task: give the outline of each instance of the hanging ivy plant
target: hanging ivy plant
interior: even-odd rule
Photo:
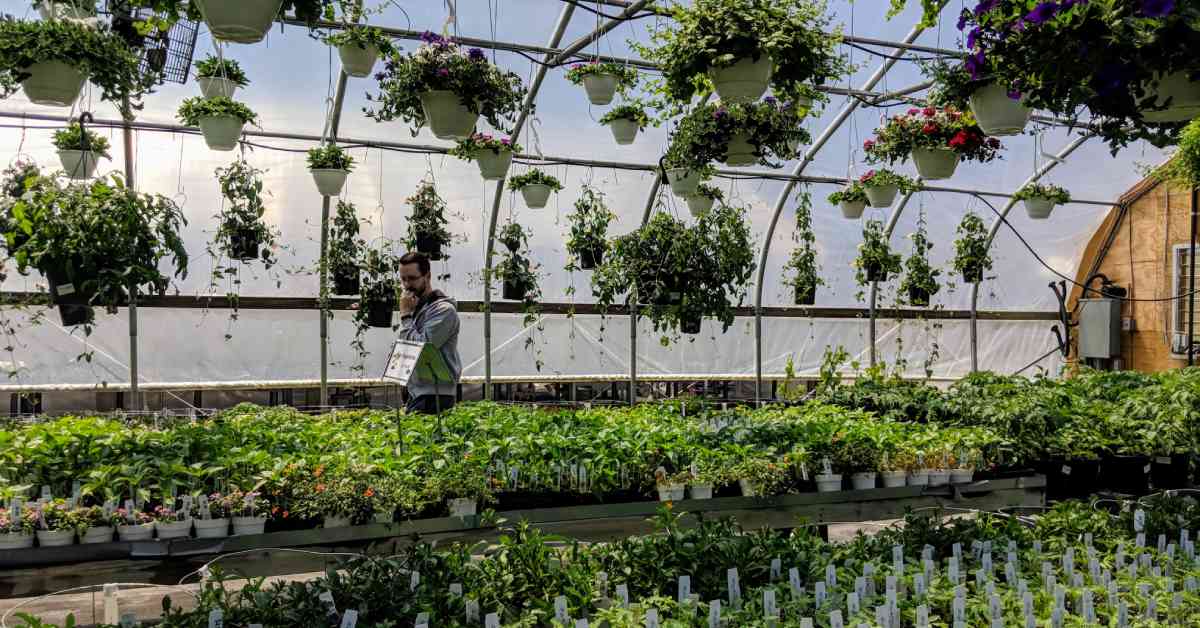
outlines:
[[[929,305],[932,297],[941,290],[937,279],[942,270],[930,266],[928,259],[928,253],[933,247],[933,243],[929,239],[927,234],[925,213],[922,211],[918,220],[917,231],[909,235],[913,245],[911,254],[905,262],[905,275],[901,282],[900,289],[902,293],[907,295],[909,301],[913,306],[924,307]]]
[[[447,228],[446,203],[438,194],[433,180],[425,179],[419,185],[415,194],[407,199],[407,203],[412,207],[406,238],[404,243],[408,249],[428,254],[432,260],[450,259],[443,249],[451,244],[452,236]]]
[[[860,246],[860,253],[854,264],[856,271],[856,283],[861,287],[865,287],[869,282],[874,281],[882,282],[887,281],[888,277],[901,271],[902,256],[891,251],[888,240],[885,235],[883,223],[878,220],[867,220],[864,225],[863,232],[863,242]],[[864,293],[860,290],[857,296],[858,300],[862,301]]]
[[[360,274],[363,251],[366,245],[365,241],[359,236],[360,226],[355,207],[352,203],[339,200],[329,233],[328,271],[332,279],[335,294],[358,294],[360,287]]]
[[[218,226],[207,252],[216,259],[209,288],[215,289],[220,282],[228,280],[230,285],[225,293],[231,304],[230,320],[237,320],[241,282],[240,275],[240,264],[225,264],[224,259],[245,263],[262,260],[265,270],[270,270],[276,262],[274,251],[277,246],[277,232],[263,220],[265,210],[262,171],[252,167],[242,158],[225,167],[215,171],[225,204],[216,216]],[[226,334],[227,341],[232,336]]]
[[[794,111],[771,99],[755,103],[743,104],[706,104],[696,108],[681,120],[673,133],[665,161],[667,168],[684,167],[694,171],[704,171],[712,162],[729,160],[731,156],[731,143],[739,138],[753,148],[753,160],[763,165],[777,168],[794,154],[790,141],[809,142],[809,134],[800,126]]]
[[[528,235],[524,228],[514,221],[510,221],[501,230],[497,237],[505,249],[500,254],[500,260],[493,269],[496,279],[502,283],[503,298],[521,301],[521,311],[523,315],[523,326],[528,327],[540,320],[541,308],[541,294],[539,283],[538,265],[534,263],[529,252]],[[543,364],[540,348],[536,351],[535,366],[539,372]],[[526,339],[525,346],[527,350],[535,346],[535,341],[531,333]],[[538,331],[542,329],[539,322]]]
[[[350,369],[360,373],[364,370],[366,359],[370,353],[366,346],[364,338],[367,331],[372,328],[390,328],[395,330],[397,326],[392,324],[394,311],[398,303],[401,284],[399,279],[400,257],[391,252],[390,242],[381,242],[379,246],[366,248],[362,258],[360,296],[358,306],[354,311],[355,336],[351,343],[360,360]]]
[[[607,234],[609,226],[616,216],[605,204],[604,194],[587,185],[583,185],[580,197],[574,204],[575,211],[567,215],[567,219],[570,225],[570,231],[566,245],[569,259],[565,268],[568,272],[591,269],[602,263],[607,247]]]
[[[799,202],[796,212],[796,222],[791,239],[796,243],[788,260],[784,265],[784,285],[791,288],[795,305],[814,305],[817,287],[825,284],[819,273],[816,257],[815,235],[812,227],[811,204],[811,194],[806,186],[799,194]]]
[[[982,281],[984,272],[992,268],[992,261],[988,252],[987,239],[987,230],[982,219],[970,211],[963,219],[957,229],[959,237],[954,244],[956,253],[953,263],[955,270],[962,274],[965,283],[978,283]]]

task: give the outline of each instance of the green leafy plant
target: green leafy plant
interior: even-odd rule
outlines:
[[[907,294],[912,305],[923,306],[928,305],[930,298],[938,293],[940,286],[936,278],[942,273],[940,269],[931,267],[928,260],[928,252],[933,248],[933,244],[929,239],[927,233],[924,213],[922,213],[915,232],[909,235],[912,242],[912,253],[905,262],[905,273],[900,286],[901,292]]]
[[[988,240],[987,231],[982,219],[974,213],[968,213],[959,224],[957,231],[959,237],[955,242],[955,256],[953,262],[953,266],[956,271],[970,277],[977,278],[984,272],[992,269],[992,260],[988,251]]]
[[[108,139],[82,127],[78,122],[73,122],[67,128],[55,132],[53,142],[56,148],[63,150],[90,151],[101,157],[112,159],[109,153],[109,143]]]
[[[922,74],[933,81],[929,94],[928,103],[936,107],[951,107],[958,111],[967,111],[969,107],[969,99],[972,93],[990,81],[983,79],[974,81],[962,62],[947,62],[943,60],[921,63]]]
[[[379,28],[369,26],[355,25],[322,37],[325,44],[335,47],[354,46],[363,49],[375,48],[383,58],[387,58],[396,54],[396,48],[389,37],[385,36]]]
[[[327,169],[335,170],[352,171],[355,159],[343,149],[332,143],[329,143],[309,150],[307,154],[307,162],[310,170]]]
[[[498,138],[489,134],[475,133],[470,138],[460,141],[448,154],[466,160],[473,160],[480,151],[487,150],[497,154],[503,151],[517,153],[521,152],[522,148],[507,137]]]
[[[764,165],[779,167],[775,160],[785,160],[792,155],[791,141],[809,142],[807,131],[798,125],[799,119],[792,109],[781,106],[774,100],[765,100],[759,103],[741,104],[706,104],[697,107],[681,120],[672,135],[664,163],[669,167],[685,167],[691,170],[701,170],[714,161],[723,161],[727,158],[729,143],[737,136],[741,136],[754,148],[757,161]]]
[[[250,81],[238,62],[232,59],[226,59],[212,55],[195,62],[196,77],[201,78],[211,78],[226,79],[241,87],[246,87]]]
[[[430,179],[424,179],[419,185],[415,194],[407,199],[407,203],[413,208],[409,219],[407,235],[403,243],[409,250],[422,250],[419,243],[444,249],[452,243],[452,236],[447,228],[446,203],[438,194],[434,182]],[[441,259],[447,259],[448,255],[442,250]]]
[[[336,277],[357,277],[359,272],[366,243],[360,236],[360,226],[355,206],[339,199],[329,234],[328,262],[329,272]]]
[[[1068,191],[1062,187],[1051,184],[1045,184],[1032,183],[1024,186],[1016,192],[1013,197],[1015,200],[1036,199],[1045,199],[1061,205],[1070,202],[1070,195]]]
[[[618,89],[622,91],[636,85],[638,77],[637,70],[624,64],[608,62],[593,61],[588,63],[581,63],[573,64],[567,71],[565,77],[572,83],[576,85],[582,84],[586,76],[607,74],[616,77],[618,82]]]
[[[828,202],[835,205],[845,202],[850,203],[859,202],[866,203],[867,199],[863,184],[857,181],[851,181],[847,186],[842,189],[830,194],[827,198]]]
[[[629,120],[637,123],[639,130],[644,130],[647,126],[651,124],[651,120],[647,114],[644,106],[640,102],[622,104],[614,107],[607,112],[600,118],[599,124],[606,125],[615,120]]]
[[[351,342],[351,346],[356,352],[359,361],[350,368],[359,373],[365,371],[365,361],[370,354],[365,341],[365,335],[370,328],[370,311],[373,306],[387,308],[389,312],[394,311],[397,304],[402,287],[399,277],[400,257],[391,252],[389,242],[382,242],[377,245],[365,248],[362,258],[361,266],[359,300],[358,307],[354,310],[355,336]]]
[[[812,228],[811,195],[806,186],[799,194],[799,201],[796,212],[796,223],[791,237],[795,244],[789,257],[783,268],[785,276],[782,284],[792,288],[795,300],[801,302],[808,300],[815,292],[817,287],[826,283],[820,277],[816,257],[816,239]]]
[[[557,178],[537,168],[534,168],[523,174],[509,177],[508,184],[508,188],[513,191],[518,191],[522,188],[531,185],[545,185],[556,191],[561,191],[563,187]]]
[[[574,204],[575,211],[567,215],[567,219],[570,225],[570,230],[566,245],[569,256],[566,271],[580,270],[580,260],[585,254],[591,255],[593,260],[600,261],[608,247],[607,234],[609,227],[616,216],[605,204],[603,193],[584,184],[580,197]]]
[[[506,292],[514,292],[519,295],[524,327],[537,323],[540,332],[541,292],[539,285],[538,265],[534,262],[529,252],[528,235],[524,228],[514,221],[510,221],[501,230],[496,239],[505,247],[500,256],[500,260],[493,269],[494,276],[504,284]],[[529,349],[535,345],[534,337],[531,333],[525,340],[525,348]],[[539,372],[543,364],[539,348],[536,358],[535,365]]]
[[[884,232],[883,223],[878,220],[868,220],[864,223],[863,234],[864,242],[859,245],[859,255],[854,264],[856,271],[856,281],[859,286],[865,286],[870,281],[869,276],[877,272],[879,276],[888,275],[893,275],[901,272],[901,264],[902,258],[900,254],[892,252]]]
[[[896,186],[901,194],[909,194],[916,191],[918,187],[915,181],[910,178],[896,173],[887,169],[881,169],[877,170],[870,170],[859,178],[858,182],[864,188],[887,186],[889,185]]]
[[[252,167],[242,158],[223,168],[218,168],[215,173],[223,196],[227,203],[217,215],[219,225],[211,246],[226,256],[232,257],[235,251],[234,239],[245,239],[261,244],[260,257],[267,269],[276,262],[273,250],[276,244],[276,232],[262,220],[266,210],[264,202],[265,192],[262,179],[263,171]]]
[[[711,199],[715,201],[724,201],[724,194],[718,187],[701,183],[697,188],[697,195],[702,197]]]
[[[178,119],[187,126],[198,127],[201,119],[213,117],[233,117],[249,124],[257,124],[257,114],[241,103],[222,96],[209,99],[195,97],[185,100],[178,111]]]

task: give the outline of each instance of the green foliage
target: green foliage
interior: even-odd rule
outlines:
[[[1163,180],[1170,180],[1185,186],[1200,186],[1200,118],[1191,122],[1180,132],[1178,149],[1173,155],[1171,160],[1154,175]]]
[[[969,97],[975,91],[989,82],[985,80],[974,80],[960,61],[952,63],[942,60],[938,60],[921,64],[922,74],[933,81],[934,85],[930,89],[928,103],[936,107],[951,107],[959,111],[969,111]]]
[[[309,150],[307,154],[307,162],[310,170],[324,169],[341,170],[349,172],[353,169],[355,159],[346,151],[331,142]]]
[[[900,194],[909,194],[916,191],[918,187],[915,181],[910,178],[887,169],[882,169],[876,170],[872,169],[860,177],[858,182],[865,188],[891,185],[896,186]]]
[[[923,109],[915,108],[887,119],[883,126],[875,130],[876,138],[864,141],[864,149],[868,162],[892,164],[906,160],[916,148],[953,150],[963,159],[985,163],[997,158],[1002,145],[996,138],[985,137],[970,111],[961,111],[953,107],[937,107],[929,106]]]
[[[264,202],[263,171],[253,168],[242,158],[223,168],[218,168],[215,173],[223,196],[227,203],[216,216],[219,224],[212,245],[228,257],[233,253],[233,239],[248,233],[262,245],[260,254],[266,268],[270,268],[276,261],[273,252],[277,239],[275,231],[262,220],[266,210]]]
[[[963,219],[957,229],[959,237],[955,242],[955,256],[953,262],[953,266],[956,271],[962,273],[984,271],[992,269],[992,263],[987,244],[987,230],[981,218],[970,211]]]
[[[803,299],[813,292],[818,285],[826,285],[819,275],[819,268],[816,261],[816,239],[812,228],[811,195],[806,186],[799,194],[799,202],[796,212],[796,222],[791,239],[796,243],[783,269],[785,276],[783,284],[792,288],[797,299]]]
[[[579,270],[579,261],[585,251],[594,253],[598,252],[602,254],[607,250],[607,233],[610,225],[617,216],[605,205],[604,194],[589,186],[585,185],[582,189],[580,198],[574,204],[575,211],[567,215],[567,219],[570,224],[570,231],[566,245],[569,258],[566,269],[570,271]]]
[[[627,89],[636,85],[638,78],[637,70],[624,64],[605,62],[594,61],[587,63],[578,63],[571,66],[566,73],[566,78],[575,85],[582,85],[585,76],[606,74],[617,77],[618,91],[624,93]]]
[[[489,134],[475,133],[466,140],[459,141],[454,148],[450,150],[448,154],[466,160],[474,160],[480,151],[487,150],[497,154],[503,151],[512,152],[521,152],[522,148],[520,145],[513,143],[509,137],[497,138]]]
[[[832,204],[837,205],[843,202],[851,203],[858,202],[866,203],[868,201],[863,184],[857,181],[851,181],[843,188],[830,194],[827,198],[827,201]]]
[[[914,291],[922,292],[931,298],[941,289],[937,279],[942,270],[930,266],[928,259],[928,253],[933,247],[933,243],[929,240],[926,228],[925,216],[923,211],[918,223],[917,231],[909,235],[913,244],[912,253],[905,262],[905,273],[900,286],[901,293],[910,295]]]
[[[387,58],[396,54],[396,48],[389,37],[385,36],[383,32],[377,27],[355,25],[330,34],[322,38],[325,43],[333,47],[354,46],[365,50],[373,46],[383,58]]]
[[[195,97],[187,99],[183,102],[178,112],[178,119],[187,126],[198,127],[200,120],[204,118],[229,116],[237,118],[244,123],[257,124],[257,114],[241,103],[222,96],[209,99]]]
[[[607,112],[600,118],[599,123],[605,125],[613,121],[622,119],[632,121],[637,123],[640,130],[644,130],[647,125],[651,124],[651,120],[646,113],[645,108],[641,103],[636,102],[618,105],[614,107]]]
[[[84,128],[77,122],[73,122],[66,128],[55,132],[53,142],[56,148],[60,150],[69,150],[90,151],[99,156],[111,159],[109,152],[109,142],[107,138]]]
[[[528,326],[538,321],[540,310],[541,293],[539,285],[538,265],[534,262],[529,252],[528,237],[526,230],[513,220],[502,227],[497,239],[507,249],[501,253],[501,259],[492,270],[498,279],[508,285],[514,287],[521,295],[523,319],[523,325]],[[527,342],[526,347],[531,346],[531,342]]]
[[[1051,184],[1045,184],[1032,183],[1024,186],[1013,195],[1014,200],[1035,199],[1046,199],[1060,205],[1070,202],[1070,195],[1067,190],[1059,186]]]
[[[417,250],[417,242],[419,238],[430,238],[444,249],[450,245],[453,237],[447,228],[446,203],[438,194],[434,182],[430,179],[424,179],[419,185],[415,194],[406,201],[412,208],[407,231],[407,235],[403,243],[409,250]],[[448,257],[443,250],[443,257]]]
[[[894,275],[901,272],[902,255],[892,252],[881,221],[877,220],[868,220],[864,222],[863,235],[864,242],[859,245],[859,254],[854,263],[856,270],[856,281],[859,286],[865,286],[869,281],[867,277],[867,268],[874,268],[883,273]]]
[[[518,191],[522,188],[527,186],[536,184],[545,185],[556,191],[561,191],[563,187],[557,178],[537,168],[534,168],[523,174],[509,177],[508,184],[508,188],[513,191]]]
[[[360,236],[360,226],[355,206],[351,203],[339,199],[329,232],[328,264],[330,272],[335,275],[357,275],[362,262],[362,258],[366,243]]]
[[[708,166],[712,161],[725,161],[729,143],[737,135],[743,136],[755,149],[755,154],[760,164],[778,167],[776,162],[790,158],[794,152],[789,141],[809,142],[807,130],[799,126],[800,119],[792,108],[779,106],[777,102],[763,101],[749,104],[706,104],[697,107],[683,118],[675,128],[663,163],[667,168],[684,167],[695,170]]]
[[[224,59],[210,54],[207,58],[195,62],[196,76],[200,78],[226,78],[241,87],[246,87],[250,81],[238,62],[232,59]]]

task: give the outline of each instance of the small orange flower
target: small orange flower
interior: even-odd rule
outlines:
[[[315,488],[316,492],[320,493],[324,491],[326,487],[325,484],[317,484]]]
[[[364,493],[364,497],[365,497],[369,498],[374,496],[375,492],[372,488],[368,487]]]
[[[315,469],[314,473],[314,477],[318,478],[322,476],[324,469],[324,465],[320,465]]]
[[[673,503],[672,501],[668,501],[666,502],[665,503],[665,508],[669,510],[673,510]]]
[[[290,514],[290,512],[286,510],[285,510],[282,515],[283,518],[288,518]]]

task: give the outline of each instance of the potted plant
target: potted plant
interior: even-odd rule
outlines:
[[[422,37],[423,42],[415,53],[397,58],[384,69],[379,83],[382,94],[368,97],[378,106],[367,114],[379,122],[402,119],[413,125],[415,131],[428,123],[434,135],[440,139],[464,140],[471,137],[478,117],[482,114],[495,129],[505,130],[519,112],[525,93],[520,77],[512,72],[504,71],[487,61],[484,51],[473,47],[464,54],[457,45],[438,35],[427,32]]]
[[[482,176],[485,180],[503,180],[510,166],[514,152],[519,152],[521,147],[512,143],[511,139],[507,137],[497,139],[489,134],[476,133],[461,141],[448,153],[461,159],[476,161]]]
[[[192,522],[185,512],[177,511],[174,507],[163,504],[156,506],[152,515],[157,536],[159,540],[165,540],[190,537]]]
[[[284,0],[195,0],[194,6],[214,37],[220,40],[239,43],[257,43],[264,39],[271,25],[281,10]]]
[[[859,182],[862,187],[869,205],[875,208],[883,208],[890,207],[894,201],[898,193],[912,194],[917,188],[916,183],[911,179],[886,169],[870,170],[859,178]]]
[[[825,282],[819,277],[816,256],[815,236],[812,229],[811,206],[811,196],[806,188],[801,193],[796,215],[796,223],[792,236],[795,245],[783,269],[785,275],[784,284],[792,289],[795,305],[815,305],[816,288]]]
[[[571,226],[566,246],[570,259],[566,270],[574,270],[577,262],[579,270],[591,270],[602,262],[607,246],[607,231],[612,221],[616,219],[615,214],[608,209],[604,201],[603,194],[584,184],[580,197],[574,204],[575,211],[566,216]]]
[[[207,99],[219,97],[232,99],[237,89],[249,85],[249,80],[239,63],[235,60],[211,55],[206,58],[195,63],[196,75],[203,97]]]
[[[963,219],[957,229],[959,237],[955,242],[955,257],[953,263],[955,270],[961,274],[965,283],[978,283],[983,281],[984,272],[992,268],[992,262],[988,250],[988,240],[987,231],[981,218],[973,213],[968,213]]]
[[[378,248],[368,248],[364,257],[361,276],[360,301],[354,316],[360,336],[368,327],[379,328],[392,328],[393,313],[397,306],[400,283],[398,278],[399,266],[399,257]]]
[[[491,482],[483,465],[469,457],[453,461],[446,460],[436,479],[436,488],[440,499],[445,501],[450,517],[464,517],[476,515],[480,504],[484,503],[492,498]]]
[[[73,179],[91,179],[97,167],[99,158],[111,159],[108,151],[109,145],[108,139],[82,127],[79,122],[73,122],[67,128],[55,132],[53,142],[58,151],[61,163],[68,176]]]
[[[942,270],[930,266],[928,259],[928,251],[934,247],[929,239],[926,230],[923,212],[918,222],[917,231],[909,235],[913,244],[912,253],[905,262],[906,272],[900,286],[901,293],[908,295],[910,304],[916,307],[927,307],[930,303],[931,297],[941,289],[937,279]]]
[[[355,295],[359,293],[360,285],[360,259],[366,243],[359,237],[360,227],[354,204],[339,200],[329,235],[328,261],[330,274],[332,278],[333,293],[339,295]]]
[[[497,238],[505,248],[501,260],[495,267],[496,276],[502,283],[502,297],[507,300],[527,302],[536,302],[538,293],[538,284],[532,261],[528,256],[528,244],[526,231],[515,222],[509,222],[501,230]]]
[[[220,151],[230,151],[236,148],[244,127],[246,123],[257,124],[257,115],[243,104],[224,97],[213,98],[190,98],[184,101],[179,110],[178,117],[183,124],[193,127],[199,127],[210,149]]]
[[[326,44],[337,48],[343,71],[349,76],[361,78],[370,76],[379,57],[391,58],[395,53],[395,49],[390,39],[378,28],[361,25],[351,25],[340,31],[326,36],[322,39]]]
[[[865,140],[864,147],[868,161],[874,163],[885,162],[891,164],[904,160],[911,156],[922,179],[929,180],[945,179],[952,176],[960,160],[964,159],[986,163],[996,158],[1001,146],[997,139],[985,137],[971,113],[963,113],[952,107],[911,108],[905,113],[891,117],[882,128],[876,128],[876,138]]]
[[[922,65],[922,72],[935,83],[931,90],[930,104],[937,106],[952,106],[961,112],[969,107],[982,131],[988,136],[1004,136],[1021,134],[1032,115],[1032,110],[1022,102],[1021,93],[996,80],[985,58],[983,68],[977,58],[970,61],[975,78],[963,62],[948,63],[941,60]]]
[[[78,517],[73,508],[68,507],[66,500],[60,498],[41,503],[38,507],[38,519],[39,523],[36,533],[39,547],[47,547],[66,546],[74,544],[78,525]]]
[[[643,104],[636,102],[616,106],[604,114],[599,121],[601,125],[608,126],[613,135],[614,139],[618,145],[628,145],[634,142],[639,131],[644,130],[650,121]]]
[[[841,209],[843,216],[848,219],[857,219],[861,217],[867,204],[867,197],[863,185],[857,181],[851,181],[844,188],[829,195],[827,199],[831,204],[838,205]]]
[[[448,220],[445,215],[446,209],[445,201],[439,196],[433,181],[428,179],[421,182],[415,194],[406,200],[412,208],[405,244],[409,249],[428,254],[433,261],[447,259],[442,249],[451,243],[451,235],[446,227]]]
[[[32,3],[40,14],[43,20],[82,20],[96,16],[96,8],[94,0],[37,0]]]
[[[307,156],[308,166],[319,191],[322,196],[335,197],[340,195],[349,174],[353,170],[354,159],[343,149],[332,143],[328,143],[308,151]]]
[[[686,470],[673,473],[668,473],[664,467],[660,466],[655,472],[655,483],[659,501],[665,502],[670,501],[679,501],[684,499],[686,495],[687,483],[690,478],[690,472]]]
[[[508,185],[510,190],[519,191],[528,207],[534,209],[544,208],[551,193],[563,190],[562,186],[558,179],[534,167],[527,173],[510,178]]]
[[[690,213],[695,217],[699,218],[709,211],[717,201],[724,202],[724,196],[719,188],[705,184],[699,184],[695,195],[687,197],[686,200]]]
[[[1064,188],[1051,184],[1044,185],[1036,183],[1031,183],[1024,186],[1014,195],[1012,199],[1023,201],[1027,213],[1031,219],[1045,219],[1049,217],[1055,206],[1070,202],[1070,195]]]
[[[755,456],[751,455],[740,459],[731,466],[729,475],[737,477],[742,496],[749,497],[758,497],[775,495],[781,491],[787,479],[788,468],[765,456]]]
[[[188,519],[192,520],[196,538],[224,538],[229,536],[230,526],[230,505],[226,497],[220,493],[216,492],[208,495],[202,495],[190,503],[185,502],[184,506],[189,507],[186,514]]]
[[[676,196],[686,199],[697,195],[699,186],[704,181],[708,180],[715,172],[715,168],[708,164],[698,166],[690,164],[682,156],[676,146],[672,143],[663,159],[663,175]]]
[[[611,103],[615,94],[619,90],[623,91],[636,84],[638,76],[636,70],[626,65],[609,62],[593,61],[589,63],[580,63],[572,65],[566,73],[566,78],[575,85],[583,85],[590,103],[594,105],[607,105]]]
[[[234,490],[225,496],[223,502],[232,521],[234,535],[264,534],[266,523],[270,515],[270,504],[259,492],[255,491],[246,492],[238,490]]]
[[[37,522],[37,512],[22,505],[16,508],[18,514],[14,518],[12,510],[8,508],[0,509],[0,549],[9,550],[29,548],[33,547]]]
[[[244,261],[262,260],[268,269],[274,264],[273,248],[276,242],[276,235],[263,220],[265,210],[262,171],[252,167],[242,158],[225,167],[216,169],[216,174],[223,196],[227,202],[217,216],[219,225],[214,238],[214,248],[233,260]]]
[[[859,246],[860,255],[854,262],[856,270],[856,281],[861,287],[869,282],[886,282],[890,275],[901,272],[901,254],[892,253],[888,242],[884,234],[882,221],[876,220],[867,220],[864,226],[863,233],[864,242]]]
[[[131,504],[127,503],[126,507],[117,509],[116,514],[121,522],[117,527],[118,538],[123,542],[134,541],[148,541],[153,538],[155,527],[155,519],[148,513],[134,508]]]
[[[115,528],[121,521],[113,509],[109,507],[92,506],[79,509],[78,513],[79,527],[79,539],[81,544],[107,543],[114,541]]]
[[[706,104],[698,106],[681,119],[672,134],[668,154],[674,161],[690,170],[699,170],[715,161],[720,161],[730,166],[746,166],[756,163],[777,168],[794,154],[789,143],[799,135],[807,137],[806,130],[796,127],[794,114],[779,106],[777,102],[764,100],[759,102],[730,104]]]

